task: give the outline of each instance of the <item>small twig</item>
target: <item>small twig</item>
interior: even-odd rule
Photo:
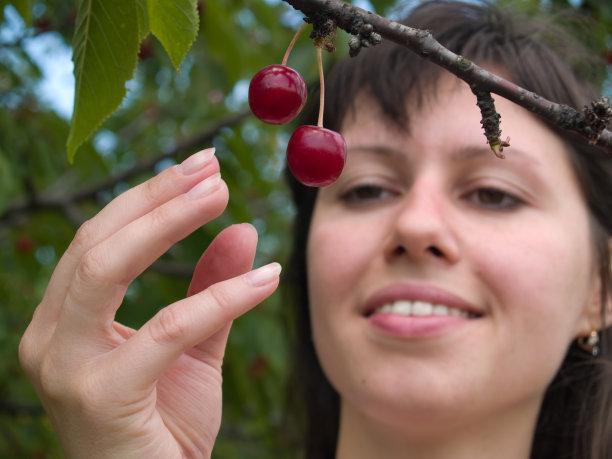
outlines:
[[[24,402],[20,402],[9,400],[0,400],[0,413],[11,416],[16,416],[24,414],[34,416],[40,416],[45,414],[43,407],[39,404],[35,404]]]
[[[482,118],[481,121],[485,136],[492,150],[497,157],[502,159],[506,157],[503,153],[503,148],[510,146],[508,137],[505,141],[501,141],[501,135],[500,120],[501,116],[496,110],[494,104],[494,100],[489,92],[479,90],[472,88],[473,93],[477,96],[477,104],[480,109]]]
[[[190,152],[207,144],[217,135],[222,128],[232,126],[238,124],[251,115],[250,111],[244,111],[239,113],[231,115],[219,121],[208,127],[202,132],[179,143],[173,148],[161,153],[156,156],[146,159],[128,170],[109,179],[105,182],[89,187],[84,188],[74,194],[74,200],[80,200],[90,198],[94,196],[102,190],[113,188],[117,184],[145,172],[152,170],[156,164],[163,160],[177,156],[185,152]]]
[[[307,23],[305,22],[301,24],[301,25],[296,32],[293,37],[288,47],[287,48],[282,61],[282,65],[287,65],[287,62],[290,54],[298,38],[304,29],[307,25]]]
[[[594,137],[594,128],[584,113],[566,105],[552,102],[478,66],[469,60],[452,52],[440,44],[428,31],[411,28],[385,18],[340,0],[283,0],[309,17],[315,15],[319,18],[327,18],[351,35],[360,36],[364,24],[372,25],[372,31],[384,38],[406,47],[425,58],[449,71],[466,82],[472,87],[477,87],[479,91],[495,93],[539,115],[562,128],[576,133],[592,142],[596,136],[596,145],[612,155],[612,131],[604,128]],[[600,126],[601,122],[596,120],[595,125]]]
[[[70,222],[74,227],[78,228],[86,221],[86,217],[84,215],[75,204],[74,202],[67,202],[59,208],[65,216]]]
[[[591,103],[591,107],[585,106],[584,111],[585,121],[587,125],[592,131],[588,136],[589,140],[592,144],[597,144],[598,140],[606,128],[612,122],[612,108],[610,105],[610,99],[607,97],[602,97]]]
[[[323,127],[324,107],[324,96],[325,92],[324,79],[324,75],[322,61],[322,51],[320,46],[316,46],[318,69],[320,85],[320,89],[319,112],[318,117],[317,126]]]

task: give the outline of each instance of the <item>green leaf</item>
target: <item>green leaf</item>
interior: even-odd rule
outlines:
[[[147,0],[136,0],[138,17],[139,33],[139,41],[142,41],[150,32],[150,28],[148,14]]]
[[[125,84],[133,75],[136,68],[139,43],[139,33],[136,0],[81,0],[73,42],[73,50],[74,72],[76,80],[74,110],[67,143],[68,157],[72,162],[77,148],[97,129],[104,120],[118,108],[126,92]]]
[[[197,0],[146,0],[148,11],[148,19],[151,32],[154,34],[164,47],[170,58],[174,66],[177,70],[190,47],[196,38],[198,32],[199,20],[197,9]]]

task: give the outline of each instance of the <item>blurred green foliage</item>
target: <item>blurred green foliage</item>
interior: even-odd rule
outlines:
[[[260,234],[256,266],[272,260],[287,261],[293,209],[282,176],[285,146],[293,126],[269,127],[247,115],[246,94],[249,79],[260,67],[279,62],[302,17],[279,0],[208,0],[199,3],[200,33],[177,73],[162,46],[150,35],[141,46],[138,68],[121,108],[84,145],[71,166],[65,151],[69,120],[55,111],[50,101],[72,96],[43,85],[52,62],[39,58],[56,52],[70,47],[77,13],[74,0],[14,2],[25,16],[24,5],[32,5],[26,24],[8,1],[0,1],[0,242],[0,456],[15,458],[61,458],[59,446],[34,392],[19,367],[15,350],[58,260],[70,242],[78,225],[123,191],[202,148],[214,145],[232,196],[226,213],[179,243],[131,285],[117,320],[137,328],[160,308],[184,296],[192,268],[206,246],[223,227],[236,222],[252,222]],[[224,420],[213,457],[220,458],[296,457],[296,430],[285,416],[285,384],[288,360],[281,294],[234,322],[224,366]],[[594,51],[612,59],[612,8],[607,2],[585,1],[577,8],[601,21],[602,27],[590,29]],[[310,87],[318,85],[316,63],[313,47],[304,33],[288,62],[303,74]],[[502,0],[527,10],[555,8],[568,5],[568,1]],[[369,8],[386,15],[397,14],[407,2],[397,6],[393,0],[370,1]],[[346,54],[346,35],[339,33],[337,53],[325,56],[326,65]]]

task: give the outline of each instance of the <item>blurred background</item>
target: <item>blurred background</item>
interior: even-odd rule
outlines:
[[[116,319],[137,328],[162,307],[184,296],[195,264],[205,247],[220,230],[231,223],[250,222],[257,228],[260,238],[256,266],[275,260],[286,262],[289,251],[293,209],[283,178],[285,145],[295,126],[268,126],[249,115],[247,100],[249,79],[261,67],[281,61],[286,48],[303,17],[280,0],[206,0],[199,2],[200,30],[196,41],[177,72],[161,45],[150,35],[141,46],[137,70],[122,105],[79,150],[72,165],[67,159],[66,142],[73,107],[74,85],[71,44],[77,12],[75,0],[36,1],[14,3],[0,0],[0,456],[15,458],[58,458],[62,456],[50,424],[17,361],[16,348],[55,266],[80,224],[120,193],[200,149],[215,145],[225,181],[230,188],[231,198],[226,213],[175,246],[131,285]],[[296,430],[284,416],[288,356],[282,295],[276,294],[265,303],[234,323],[224,366],[224,407],[222,427],[213,458],[295,458]],[[594,52],[608,59],[607,74],[602,74],[602,93],[612,95],[612,3],[595,0],[498,0],[521,9],[553,15],[561,9],[577,10],[586,21],[594,19],[598,22],[578,32]],[[298,41],[287,64],[300,71],[311,89],[318,85],[315,53],[306,32]],[[395,19],[415,2],[384,0],[361,0],[354,4]],[[347,53],[347,36],[339,31],[336,53],[323,56],[326,67]]]

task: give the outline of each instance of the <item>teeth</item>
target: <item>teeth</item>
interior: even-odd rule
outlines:
[[[374,313],[390,313],[409,316],[424,316],[431,315],[442,316],[465,317],[463,318],[473,317],[473,315],[466,311],[439,304],[434,304],[422,301],[414,301],[400,300],[395,302],[385,304],[374,311]]]
[[[431,312],[435,315],[450,315],[449,313],[449,309],[447,306],[443,305],[434,305],[433,308],[433,312]],[[453,309],[453,311],[460,312],[459,310],[455,309]]]
[[[398,314],[410,315],[414,313],[413,311],[413,307],[412,302],[408,301],[398,301],[391,305],[390,306],[390,312],[395,312],[396,310]]]
[[[420,301],[413,302],[412,315],[418,316],[431,315],[433,311],[433,305],[430,303],[428,303]]]

